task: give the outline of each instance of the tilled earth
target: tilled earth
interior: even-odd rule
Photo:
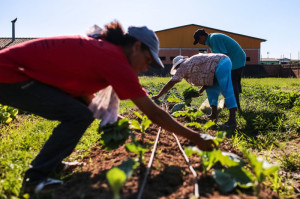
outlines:
[[[194,188],[195,182],[195,178],[191,173],[172,133],[162,130],[161,132],[154,159],[146,185],[142,195],[142,199],[148,199],[185,198],[191,198],[195,192]],[[120,164],[130,157],[136,158],[135,154],[126,152],[125,145],[113,151],[106,151],[100,144],[93,147],[90,153],[82,161],[87,164],[83,167],[72,172],[64,181],[64,185],[60,188],[54,191],[41,196],[41,198],[104,199],[109,199],[113,197],[106,179],[106,174],[109,169]],[[235,199],[236,198],[252,199],[257,198],[254,194],[252,190],[239,190],[238,192],[222,193],[210,174],[206,175],[202,171],[200,159],[197,155],[188,158],[192,166],[196,170],[199,187],[200,198],[218,198],[222,199],[229,198]],[[137,198],[139,190],[145,174],[145,169],[137,168],[131,178],[127,180],[122,190],[122,198],[129,199],[133,199]],[[145,142],[154,144],[159,128],[158,126],[152,124],[147,130]],[[270,190],[262,187],[260,197],[263,198],[277,198],[279,197]],[[232,148],[225,140],[220,147],[222,151],[231,152],[241,156],[241,153]],[[193,143],[182,137],[178,137],[183,148],[187,146],[194,146]],[[145,154],[145,161],[147,165],[151,155],[152,146],[150,149]],[[210,130],[208,133],[215,136],[216,131]],[[136,131],[133,132],[139,139],[140,133]]]

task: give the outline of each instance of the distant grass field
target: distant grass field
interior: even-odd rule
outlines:
[[[284,174],[294,172],[300,172],[300,161],[299,144],[295,140],[299,140],[300,126],[300,105],[298,106],[295,96],[300,95],[300,79],[278,78],[264,78],[260,79],[242,79],[243,91],[241,98],[241,105],[243,112],[237,112],[238,130],[227,135],[229,139],[236,148],[247,148],[262,156],[271,162],[279,162],[283,170]],[[0,199],[11,198],[17,198],[24,173],[28,168],[29,164],[36,155],[44,143],[50,135],[53,129],[58,123],[55,121],[49,121],[34,115],[19,115],[17,119],[8,124],[0,124]],[[84,135],[77,146],[75,152],[67,159],[71,160],[80,159],[86,155],[99,138],[97,131],[99,120],[95,120],[94,122]],[[170,77],[140,77],[140,82],[144,88],[157,92],[169,81]],[[289,175],[289,177],[283,177],[283,183],[279,194],[285,198],[294,194],[293,185],[294,179]],[[131,110],[134,105],[130,100],[121,101],[120,109],[121,114]],[[175,90],[180,94],[190,86],[185,80],[175,85]],[[206,98],[205,91],[202,96],[193,99],[192,105],[198,108]],[[219,123],[225,122],[228,118],[228,110],[224,109],[219,112],[220,117]]]

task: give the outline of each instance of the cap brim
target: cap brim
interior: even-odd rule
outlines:
[[[150,50],[151,53],[155,61],[150,64],[151,67],[159,69],[163,69],[164,67],[164,66],[157,54],[158,53],[155,53]]]

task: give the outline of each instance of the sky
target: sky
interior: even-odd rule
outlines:
[[[263,39],[268,41],[261,43],[261,54],[263,58],[284,58],[300,59],[300,0],[180,0],[96,0],[0,0],[0,37],[12,37],[12,25],[11,21],[17,18],[15,25],[15,33],[16,37],[43,37],[63,35],[68,35],[85,34],[88,29],[95,24],[102,27],[114,20],[118,20],[126,31],[129,26],[140,26],[147,25],[151,30],[157,31],[190,24],[194,24]]]

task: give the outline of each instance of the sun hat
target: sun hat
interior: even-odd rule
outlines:
[[[203,35],[207,35],[207,34],[204,29],[199,29],[195,31],[194,34],[194,40],[195,40],[193,44],[196,45],[199,41],[199,37]]]
[[[159,47],[159,41],[156,35],[153,31],[149,29],[145,26],[138,27],[132,26],[131,25],[128,29],[128,35],[129,35],[135,38],[145,44],[149,49],[155,61],[156,62],[151,63],[150,67],[151,66],[155,68],[160,68],[160,69],[164,68],[164,66],[160,59],[158,55]]]
[[[177,70],[177,68],[175,68],[185,60],[185,57],[180,55],[178,56],[176,56],[173,60],[173,65],[170,72],[171,75],[175,75],[175,74]]]

